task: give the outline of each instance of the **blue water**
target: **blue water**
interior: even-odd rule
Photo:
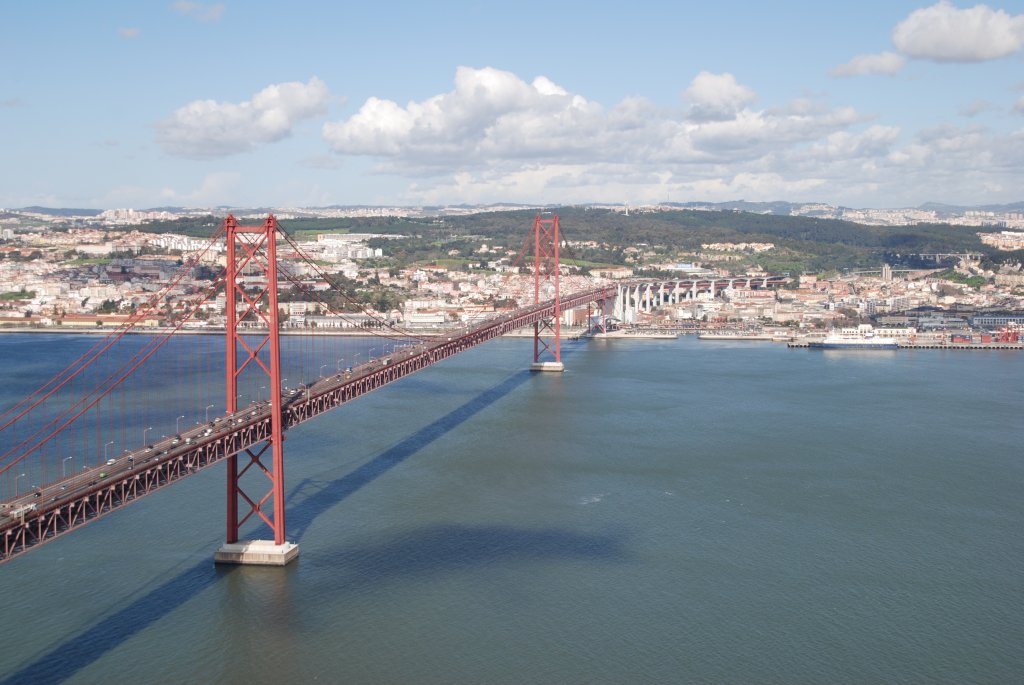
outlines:
[[[677,341],[595,341],[567,346],[565,374],[529,374],[530,340],[496,340],[291,431],[286,444],[289,537],[300,544],[301,557],[286,569],[214,567],[211,556],[223,537],[223,468],[212,469],[0,567],[0,683],[271,682],[470,683],[1018,683],[1024,670],[1024,459],[1024,354],[1009,352],[791,350],[771,343],[702,343],[688,337]],[[0,336],[0,343],[38,352],[35,366],[2,389],[6,402],[84,343],[78,337]]]

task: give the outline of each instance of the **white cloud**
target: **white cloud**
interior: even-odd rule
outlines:
[[[561,149],[578,143],[577,133],[599,114],[600,108],[581,97],[572,95],[542,76],[527,84],[512,73],[491,68],[477,69],[459,67],[456,72],[454,90],[403,107],[392,101],[371,97],[346,121],[325,123],[322,135],[337,153],[400,158],[407,164],[431,167],[497,157],[554,155]]]
[[[827,141],[807,147],[787,150],[774,160],[774,167],[785,179],[818,178],[825,182],[815,191],[816,197],[832,203],[853,206],[912,206],[930,200],[959,204],[979,204],[987,202],[1006,202],[1014,200],[1012,192],[997,189],[1019,187],[1024,180],[1024,130],[1008,135],[978,125],[962,127],[947,125],[916,132],[909,141],[891,127],[875,125],[864,131],[830,136]]]
[[[897,141],[900,133],[897,127],[874,125],[864,131],[857,133],[842,131],[834,133],[826,137],[823,141],[812,146],[811,150],[825,158],[849,160],[878,157],[887,155]]]
[[[875,121],[850,107],[833,107],[805,98],[758,108],[756,91],[728,74],[700,73],[685,90],[686,101],[676,108],[665,108],[638,96],[605,106],[541,77],[529,81],[505,71],[462,67],[450,91],[404,104],[370,97],[349,117],[323,125],[323,136],[337,154],[369,158],[370,172],[407,185],[393,201],[412,204],[515,202],[546,203],[609,201],[648,202],[727,199],[821,201],[860,206],[911,206],[930,199],[966,203],[1006,201],[1005,190],[1024,181],[1024,130],[1011,136],[982,127],[947,127],[916,133]]]
[[[653,201],[690,195],[711,187],[724,194],[742,191],[748,197],[811,191],[822,184],[814,165],[837,164],[840,157],[855,159],[888,152],[899,133],[895,128],[877,126],[856,134],[851,130],[868,120],[851,107],[830,108],[805,99],[774,107],[755,110],[756,92],[730,74],[699,73],[685,90],[685,107],[673,109],[660,108],[645,98],[631,97],[607,108],[539,76],[529,83],[506,71],[459,67],[453,90],[405,105],[370,97],[350,118],[325,124],[322,135],[336,153],[376,159],[376,173],[416,178],[401,201],[414,203],[510,201],[537,202],[603,201],[612,198]]]
[[[968,9],[960,9],[945,0],[932,6],[914,11],[893,29],[892,40],[896,49],[907,56],[943,62],[977,62],[1005,57],[1024,48],[1024,15],[1011,15],[1002,10],[994,10],[986,5],[980,4]]]
[[[707,121],[731,119],[741,110],[756,100],[756,94],[749,87],[739,84],[731,73],[715,74],[702,70],[693,80],[685,92],[684,97],[691,103],[689,118],[696,120]]]
[[[128,39],[135,39],[141,35],[141,29],[134,27],[122,27],[118,29],[118,35],[123,38]]]
[[[983,126],[960,127],[945,125],[919,132],[912,142],[899,149],[895,149],[884,159],[878,160],[882,177],[902,182],[904,192],[920,198],[927,198],[954,203],[980,203],[991,197],[995,188],[1008,184],[1019,184],[1021,180],[1021,166],[1024,162],[1024,137],[1015,134],[1007,135],[995,134]]]
[[[742,172],[733,176],[703,180],[682,184],[681,188],[696,197],[706,197],[716,201],[745,198],[752,199],[784,198],[804,195],[808,191],[816,189],[825,184],[824,179],[816,178],[787,179],[777,173],[760,173]]]
[[[311,169],[323,169],[328,170],[342,168],[342,163],[338,158],[329,154],[325,154],[307,157],[297,162],[300,166]]]
[[[961,109],[959,113],[963,116],[968,117],[973,117],[986,112],[991,111],[996,108],[992,103],[983,99],[977,99]]]
[[[835,77],[845,77],[875,74],[893,75],[899,72],[905,64],[905,57],[892,52],[883,52],[876,54],[868,54],[856,56],[848,62],[832,69],[829,74]]]
[[[225,9],[224,3],[209,4],[197,2],[190,0],[178,0],[172,4],[172,8],[178,13],[202,22],[214,22],[220,19]]]
[[[699,125],[682,127],[677,132],[663,158],[680,162],[693,161],[739,162],[756,160],[772,152],[817,140],[833,132],[843,130],[865,119],[850,107],[821,112],[801,113],[772,112],[744,110],[728,120],[706,122]]]
[[[853,109],[819,110],[802,103],[776,110],[753,110],[745,106],[757,98],[752,88],[738,84],[732,75],[698,74],[685,93],[692,106],[684,113],[660,109],[643,98],[629,98],[608,110],[539,76],[531,84],[506,71],[459,67],[453,91],[402,106],[390,100],[370,98],[347,120],[324,124],[323,136],[337,153],[381,158],[387,171],[412,176],[474,168],[518,168],[536,164],[583,163],[695,163],[756,158],[772,149],[811,140],[863,120]]]
[[[215,172],[207,174],[198,188],[188,192],[179,193],[171,189],[165,189],[160,195],[167,200],[176,204],[204,206],[210,206],[218,204],[231,203],[232,198],[236,195],[241,185],[242,175],[235,171],[227,171],[223,172]]]
[[[242,176],[238,171],[211,172],[204,176],[198,188],[186,191],[180,191],[170,187],[157,188],[129,185],[115,187],[93,202],[93,206],[106,207],[148,207],[158,205],[201,206],[212,206],[235,203],[241,186]]]
[[[942,0],[934,5],[913,11],[892,30],[892,42],[897,51],[858,55],[846,63],[832,69],[829,74],[834,77],[844,77],[878,74],[894,75],[902,69],[908,57],[944,62],[979,62],[1008,56],[1024,48],[1024,15],[1015,15],[980,4],[968,9],[959,9],[946,0]]]
[[[251,100],[239,103],[223,103],[211,100],[197,100],[177,109],[172,116],[157,125],[157,140],[167,153],[177,156],[195,159],[220,157],[252,150],[261,145],[278,141],[290,135],[295,124],[303,120],[324,113],[329,95],[326,83],[313,76],[308,83],[292,82],[270,85],[254,95]]]

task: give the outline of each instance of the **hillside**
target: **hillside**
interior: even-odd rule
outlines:
[[[682,209],[668,212],[630,214],[586,207],[557,208],[563,237],[570,241],[594,241],[603,247],[576,249],[570,256],[597,263],[625,263],[623,248],[643,244],[664,260],[692,258],[703,252],[702,244],[729,242],[772,242],[776,249],[757,255],[756,265],[769,271],[818,272],[841,269],[876,267],[884,261],[893,265],[919,266],[920,262],[912,254],[978,252],[1000,259],[997,252],[980,242],[975,229],[944,224],[886,227],[818,218],[732,211],[706,211]],[[387,241],[391,253],[399,252],[394,266],[440,257],[455,249],[468,256],[482,241],[515,249],[522,246],[532,225],[535,210],[475,214],[441,219],[371,218],[282,220],[283,229],[308,235],[320,231],[346,231],[408,235],[401,241]],[[221,219],[209,216],[170,222],[155,222],[134,228],[150,232],[175,232],[195,236],[209,236]]]

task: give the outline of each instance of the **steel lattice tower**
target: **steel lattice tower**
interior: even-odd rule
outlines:
[[[271,407],[270,428],[260,447],[227,457],[227,517],[226,544],[214,555],[217,562],[283,565],[298,555],[298,546],[286,542],[282,411],[276,242],[278,227],[276,218],[271,214],[260,226],[241,226],[230,214],[225,220],[227,251],[225,284],[226,342],[226,408],[230,417],[237,414],[238,382],[243,372],[265,374]],[[240,528],[254,515],[273,531],[274,541],[239,541]],[[269,480],[269,489],[261,496],[248,494],[241,486],[241,480],[251,469],[260,472]],[[238,277],[243,271],[260,276],[260,285],[248,290]],[[243,323],[249,319],[267,333],[242,335]],[[240,464],[238,458],[244,454],[249,463]],[[263,509],[269,502],[272,506],[272,514]],[[245,513],[240,516],[240,504]]]
[[[564,371],[560,356],[561,301],[560,292],[560,266],[559,255],[560,243],[558,214],[546,220],[537,213],[533,227],[534,249],[534,305],[552,298],[542,296],[542,283],[554,285],[554,309],[552,317],[534,324],[534,359],[530,370],[541,371]],[[543,357],[552,357],[553,361],[547,359]]]

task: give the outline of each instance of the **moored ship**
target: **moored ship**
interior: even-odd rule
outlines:
[[[822,340],[809,342],[807,347],[822,349],[887,349],[894,350],[898,348],[898,341],[894,338],[875,335],[872,325],[863,324],[855,328],[844,328],[832,331]]]
[[[773,334],[760,332],[724,331],[706,331],[698,334],[697,339],[707,341],[772,341],[778,339]]]

